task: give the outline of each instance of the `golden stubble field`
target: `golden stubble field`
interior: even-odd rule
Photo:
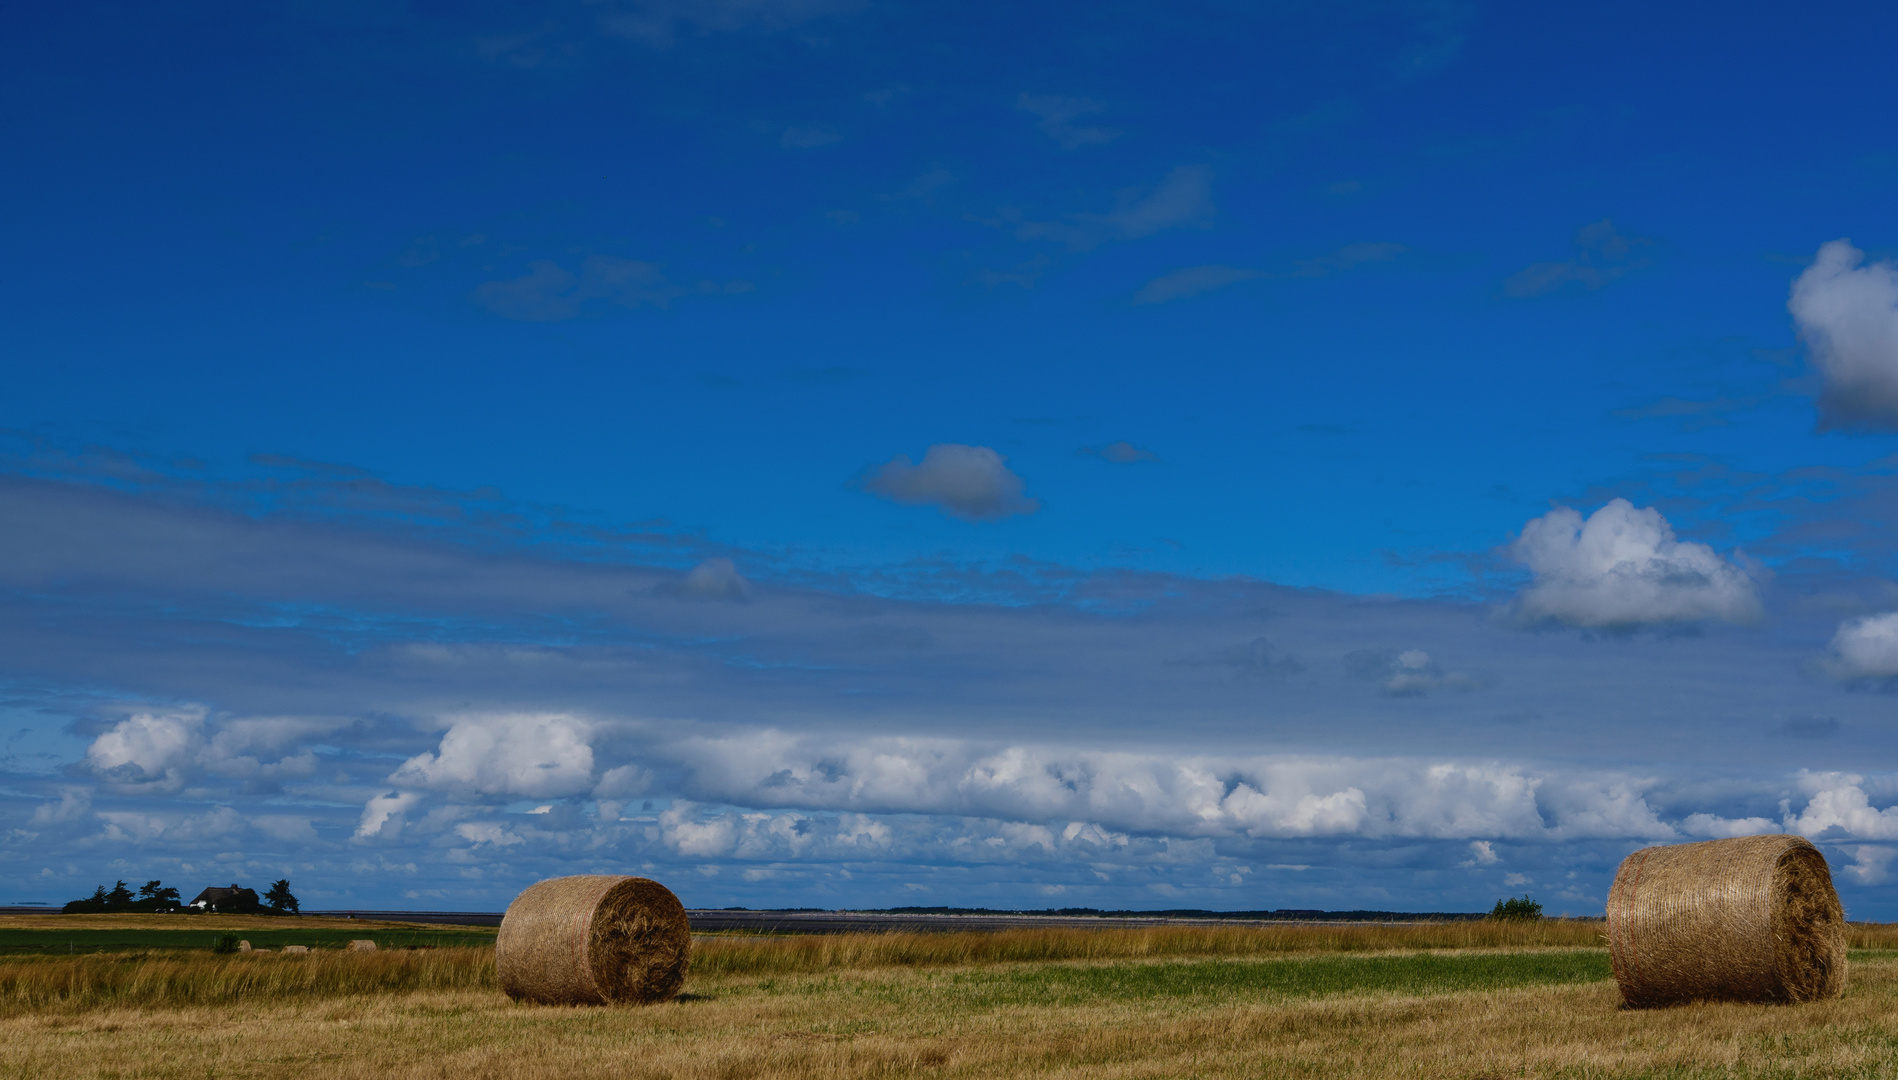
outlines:
[[[0,963],[0,1077],[169,1077],[612,1078],[885,1077],[1321,1077],[1898,1076],[1898,952],[1861,948],[1844,1000],[1807,1006],[1705,1005],[1658,1011],[1623,1011],[1590,924],[1535,927],[1020,931],[981,935],[856,935],[832,938],[703,940],[682,999],[653,1007],[580,1009],[514,1005],[495,990],[490,950],[460,948],[364,956],[322,952],[305,958],[184,956],[41,958]],[[1890,947],[1889,932],[1860,930],[1858,945]]]

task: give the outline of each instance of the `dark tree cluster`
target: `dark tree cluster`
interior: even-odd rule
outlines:
[[[213,911],[228,914],[299,914],[300,907],[287,879],[278,879],[260,899],[256,891],[233,884],[229,888],[214,887],[201,892],[202,907],[183,904],[179,889],[165,886],[158,880],[148,881],[135,895],[125,881],[120,879],[110,890],[100,885],[91,896],[64,904],[63,913],[144,913]]]
[[[1526,893],[1523,897],[1499,900],[1488,916],[1490,920],[1535,920],[1541,918],[1543,909],[1541,904],[1532,900]]]
[[[158,880],[149,881],[134,894],[122,878],[109,890],[101,884],[91,897],[68,902],[62,909],[65,913],[145,912],[164,912],[178,910],[181,905],[179,889],[165,886]]]
[[[278,914],[300,914],[298,899],[290,892],[290,882],[286,879],[280,879],[272,884],[263,897],[269,911]]]

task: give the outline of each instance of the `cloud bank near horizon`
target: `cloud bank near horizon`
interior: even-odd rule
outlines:
[[[1898,776],[1866,772],[1833,733],[1879,731],[1886,699],[1854,690],[1889,675],[1889,616],[1870,609],[1844,619],[1774,604],[1745,567],[1627,501],[1532,519],[1509,549],[1529,571],[1506,591],[1475,600],[1358,597],[1258,582],[1125,573],[1073,574],[1005,603],[914,599],[796,578],[788,564],[665,534],[608,533],[582,554],[428,522],[392,525],[379,506],[432,506],[425,492],[387,492],[342,475],[312,505],[367,498],[362,516],[236,513],[198,489],[128,490],[15,475],[0,482],[12,530],[0,538],[0,629],[18,731],[6,759],[7,852],[47,900],[126,874],[300,877],[336,905],[430,901],[498,904],[533,875],[632,866],[667,875],[699,903],[1032,903],[1048,897],[1097,906],[1481,906],[1511,875],[1578,913],[1595,905],[1618,856],[1643,843],[1790,829],[1830,845],[1852,887],[1879,893],[1898,832]],[[1002,589],[970,570],[969,595]]]

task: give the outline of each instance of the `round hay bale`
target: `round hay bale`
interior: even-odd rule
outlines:
[[[497,938],[496,959],[502,988],[511,998],[549,1004],[656,1003],[673,997],[683,983],[690,961],[690,929],[684,908],[674,894],[660,883],[645,878],[613,875],[583,875],[544,880],[523,891],[507,909]]]
[[[375,941],[368,939],[353,939],[346,945],[346,952],[375,952],[378,948]]]
[[[1651,847],[1633,853],[1621,863],[1607,899],[1607,923],[1613,970],[1625,1001],[1632,1007],[1653,1007],[1696,1001],[1802,1002],[1838,997],[1844,989],[1847,968],[1844,914],[1823,856],[1808,840],[1792,835],[1767,835]]]

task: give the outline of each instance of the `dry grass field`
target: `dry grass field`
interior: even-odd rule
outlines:
[[[1654,1011],[1622,1011],[1594,923],[1372,927],[1203,928],[1009,931],[1005,933],[701,939],[683,997],[656,1007],[583,1009],[514,1005],[496,991],[491,949],[463,948],[365,954],[215,956],[203,952],[24,958],[0,961],[0,1077],[229,1078],[305,1076],[533,1080],[560,1078],[941,1077],[1898,1077],[1898,935],[1887,928],[1857,928],[1851,985],[1843,1001],[1796,1007],[1706,1005]]]

